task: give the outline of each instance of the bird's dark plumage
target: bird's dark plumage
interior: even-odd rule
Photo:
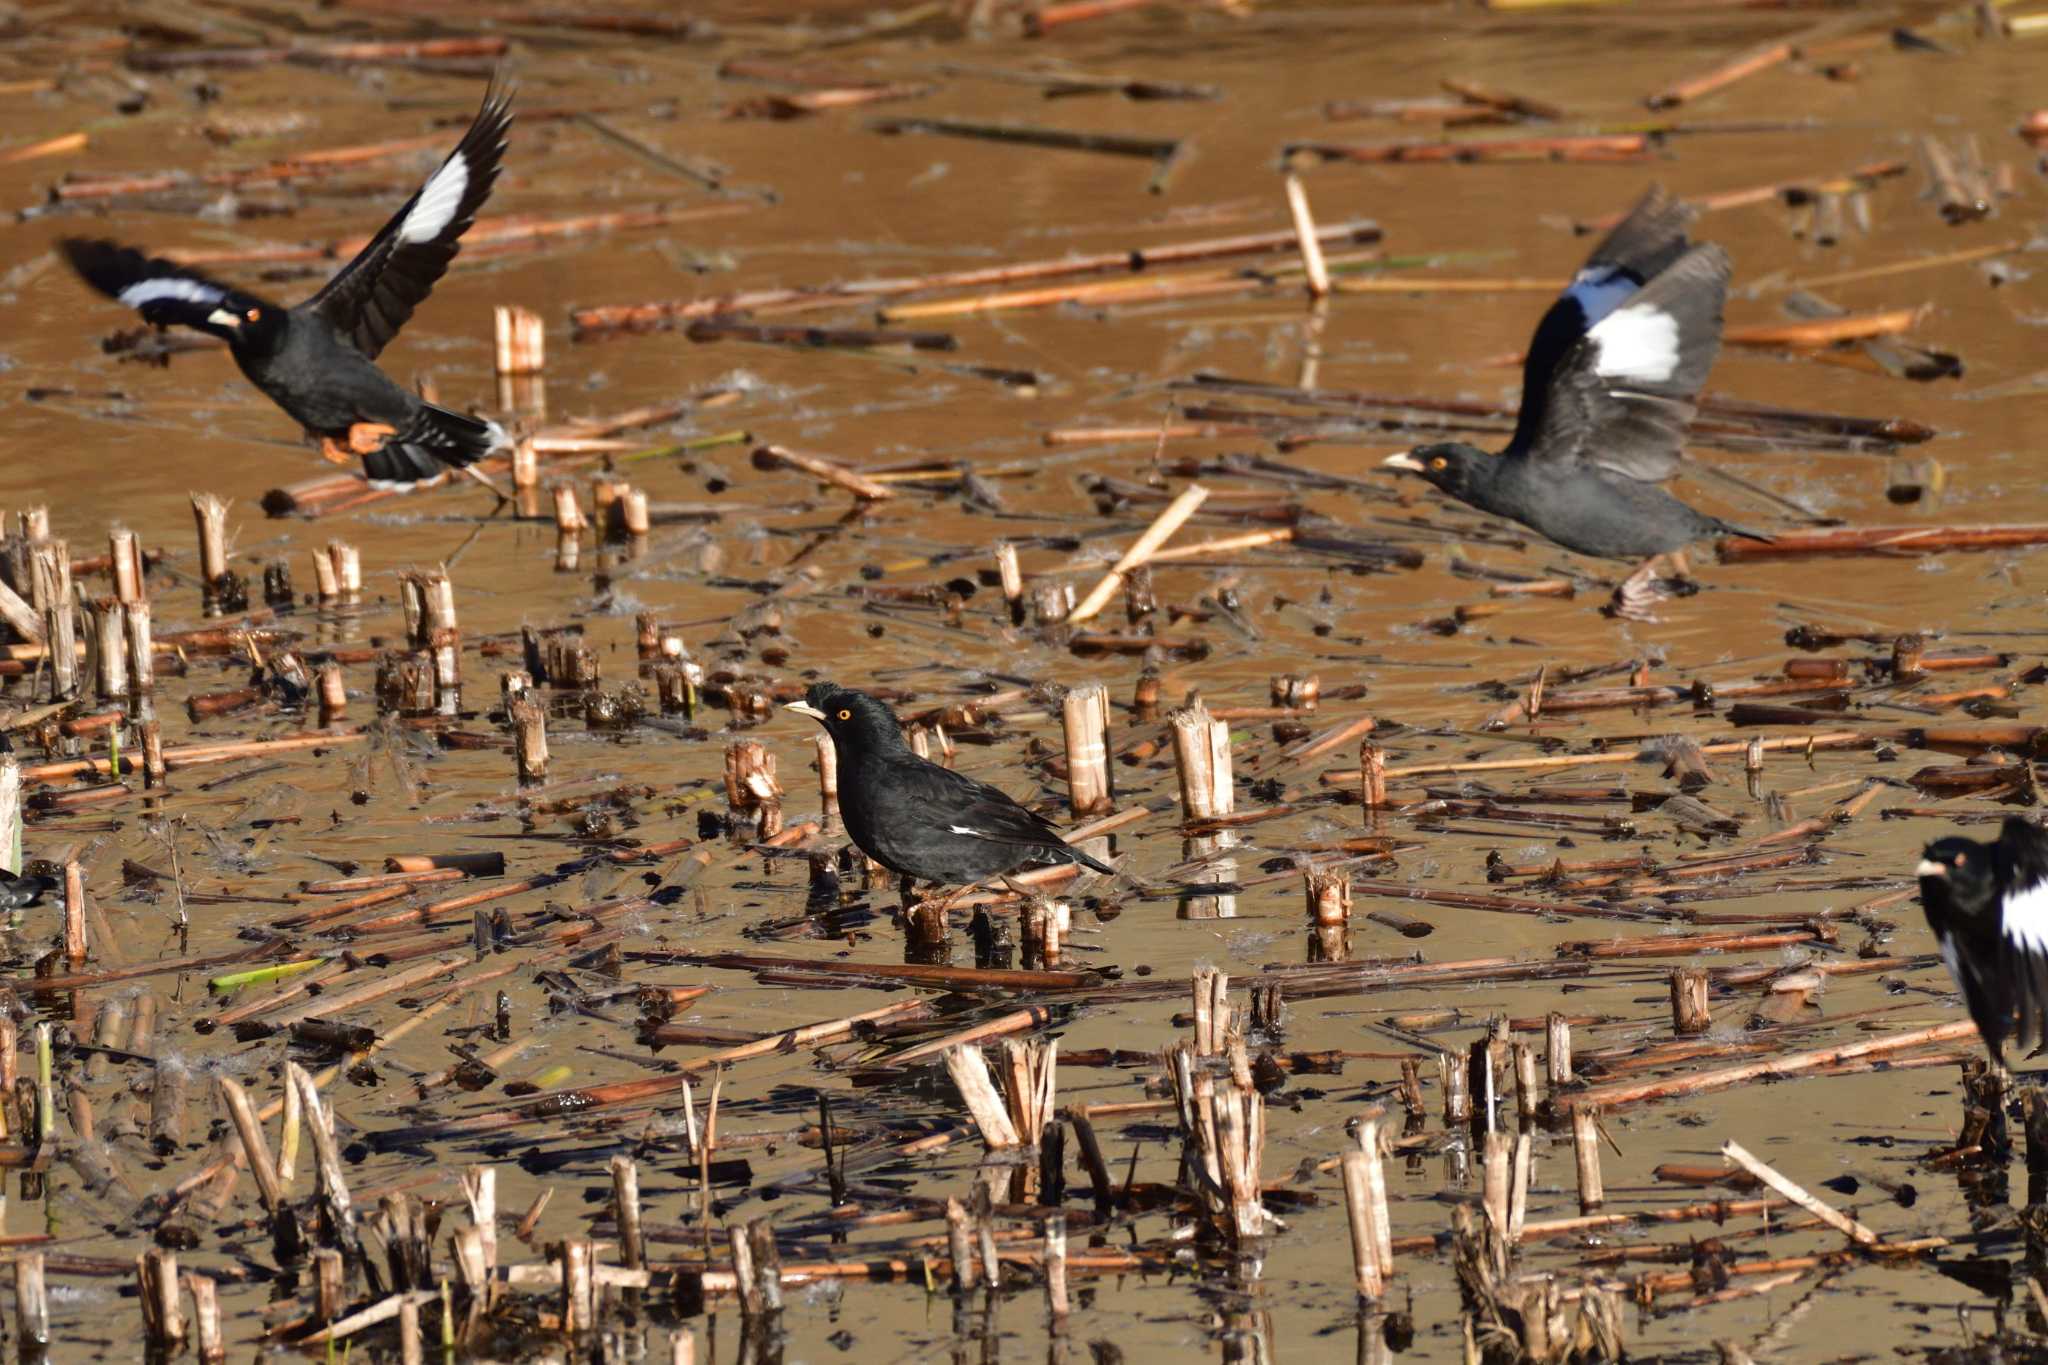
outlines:
[[[2025,1049],[2048,1040],[2048,832],[2019,816],[2008,816],[1995,842],[1982,843],[1957,836],[1930,843],[1917,870],[1922,905],[1942,956],[1994,1060],[2003,1063],[2003,1049],[2008,1040]]]
[[[16,875],[0,870],[0,911],[11,911],[29,908],[38,904],[42,896],[56,889],[58,884],[52,877],[27,873]]]
[[[357,256],[308,301],[288,307],[113,241],[76,238],[61,241],[59,250],[91,287],[137,310],[152,325],[184,325],[224,339],[243,374],[337,457],[358,452],[373,485],[406,487],[481,458],[506,442],[499,425],[426,402],[390,379],[372,362],[441,277],[497,178],[511,116],[508,93],[494,88],[457,147]]]
[[[1109,876],[1115,870],[1066,843],[1050,823],[994,787],[920,757],[910,747],[888,706],[864,693],[821,682],[808,689],[805,700],[787,708],[818,720],[831,736],[837,753],[840,809],[849,837],[864,853],[899,875],[946,886],[965,886],[1034,864],[1076,864]]]
[[[1515,432],[1498,456],[1459,442],[1426,445],[1385,461],[1386,466],[1418,474],[1460,501],[1529,526],[1566,548],[1596,557],[1637,560],[1676,552],[1711,534],[1764,537],[1695,510],[1657,486],[1677,471],[1693,402],[1718,353],[1730,262],[1719,245],[1690,245],[1685,236],[1690,210],[1653,188],[1599,246],[1538,324],[1525,361],[1523,394]]]

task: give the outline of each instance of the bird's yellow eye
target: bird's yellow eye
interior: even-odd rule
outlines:
[[[1447,458],[1442,456],[1439,456],[1430,458],[1429,465],[1431,469],[1440,471],[1447,468],[1448,462]]]
[[[842,709],[836,714],[839,720],[845,721],[851,719],[851,711],[848,709]]]
[[[248,321],[255,321],[259,319],[261,314],[261,309],[253,307],[246,312],[245,317]]]

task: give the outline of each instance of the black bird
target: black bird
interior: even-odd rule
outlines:
[[[2048,832],[2019,816],[2007,816],[1994,843],[1982,843],[1956,836],[1927,845],[1917,871],[1922,906],[1941,953],[1995,1062],[2003,1066],[2003,1046],[2010,1039],[2024,1049],[2048,1040]]]
[[[95,289],[139,311],[150,324],[187,326],[224,339],[243,374],[320,441],[323,455],[340,464],[359,454],[372,487],[405,489],[476,461],[507,441],[499,425],[429,403],[391,380],[373,362],[443,275],[497,177],[511,118],[509,92],[494,87],[457,147],[352,261],[311,298],[287,308],[189,269],[107,240],[66,238],[59,247],[76,272]]]
[[[57,889],[57,880],[47,876],[27,873],[17,875],[0,870],[0,911],[12,911],[30,908],[38,904],[42,896]]]
[[[1571,551],[1641,564],[1616,592],[1616,611],[1640,617],[1659,559],[1669,557],[1675,572],[1685,574],[1684,549],[1696,540],[1718,533],[1769,539],[1693,509],[1658,487],[1681,465],[1681,444],[1699,390],[1719,350],[1730,259],[1717,244],[1690,245],[1685,234],[1692,210],[1653,187],[1599,245],[1537,326],[1525,359],[1521,406],[1512,439],[1497,456],[1460,441],[1425,445],[1384,461],[1385,467],[1416,473],[1456,499],[1530,527]]]
[[[1047,820],[1021,805],[999,789],[925,759],[912,750],[889,706],[863,693],[822,682],[809,687],[804,701],[789,703],[785,708],[822,722],[837,749],[840,809],[849,837],[863,853],[905,878],[952,887],[968,886],[1031,865],[1076,864],[1109,876],[1115,870],[1067,843]]]

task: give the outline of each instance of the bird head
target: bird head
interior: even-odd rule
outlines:
[[[787,703],[784,709],[813,718],[823,725],[840,751],[908,748],[894,714],[886,704],[864,693],[826,682],[811,685],[802,701]]]
[[[1943,893],[1950,904],[1971,907],[1987,904],[1995,873],[1990,848],[1965,838],[1951,837],[1928,844],[1916,871],[1923,897]]]
[[[227,341],[232,348],[245,354],[269,354],[277,350],[284,336],[285,309],[241,294],[229,294],[207,313],[199,328]]]
[[[1463,498],[1492,472],[1497,458],[1475,447],[1460,442],[1448,442],[1420,446],[1382,461],[1383,468],[1416,474],[1453,497]]]

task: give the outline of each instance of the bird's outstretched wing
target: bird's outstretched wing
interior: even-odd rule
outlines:
[[[2001,918],[2008,951],[2000,957],[2004,994],[2016,1009],[2019,1023],[2014,1036],[2022,1048],[2048,1041],[2048,832],[2022,817],[2007,816],[1993,850],[2001,885],[2006,888]]]
[[[321,314],[365,356],[374,359],[425,299],[459,250],[459,241],[488,196],[498,174],[511,118],[511,91],[493,86],[462,140],[423,185],[352,260],[302,307]]]
[[[1686,232],[1695,214],[1689,206],[1653,185],[1598,245],[1543,317],[1534,332],[1525,357],[1522,405],[1511,449],[1531,443],[1540,428],[1553,375],[1566,356],[1592,327],[1621,306],[1633,293],[1677,261],[1689,247]]]
[[[1521,424],[1505,454],[1558,462],[1581,461],[1645,483],[1668,478],[1679,466],[1684,433],[1694,411],[1693,403],[1719,352],[1723,308],[1731,269],[1728,255],[1716,244],[1695,246],[1597,320],[1556,363],[1532,414],[1532,395],[1524,393]]]
[[[177,264],[104,239],[66,238],[59,242],[59,250],[77,274],[97,291],[138,311],[145,321],[155,325],[182,325],[226,336],[233,330],[210,320],[215,312],[224,311],[238,315],[264,301]]]

